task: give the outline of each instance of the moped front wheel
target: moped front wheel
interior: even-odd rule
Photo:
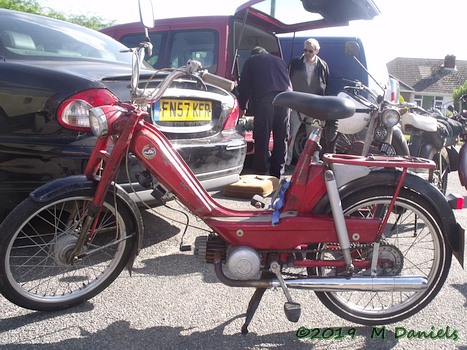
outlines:
[[[115,203],[114,196],[108,193],[95,228],[95,233],[73,259],[69,258],[75,248],[82,225],[93,198],[93,190],[80,190],[64,193],[59,197],[44,203],[36,202],[29,198],[22,202],[4,221],[0,227],[0,291],[9,300],[18,306],[35,310],[48,311],[64,309],[81,303],[95,296],[111,284],[120,273],[130,258],[135,240],[131,235],[134,230],[132,221],[128,213]]]
[[[386,324],[398,322],[416,313],[426,306],[437,294],[445,281],[450,267],[452,255],[450,247],[441,229],[442,223],[429,203],[417,194],[406,191],[402,191],[396,201],[395,206],[390,214],[379,250],[379,260],[384,261],[377,269],[377,276],[423,276],[428,282],[426,289],[413,292],[388,291],[382,292],[316,292],[319,299],[327,308],[344,319],[361,324],[369,325]],[[384,187],[362,190],[353,196],[342,201],[342,207],[346,216],[362,217],[367,218],[376,217],[383,218],[393,197],[393,190]],[[371,260],[373,252],[372,245],[365,245],[360,248],[356,247],[353,254],[358,254],[358,258]],[[338,249],[327,249],[321,246],[321,259],[342,259]],[[342,269],[322,268],[317,271],[317,275],[330,276],[335,276],[343,273]],[[355,275],[370,276],[370,269],[355,270]],[[332,248],[338,248],[335,244]]]

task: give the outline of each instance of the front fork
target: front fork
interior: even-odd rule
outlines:
[[[362,152],[361,156],[367,156],[369,153],[369,151],[374,139],[374,134],[377,126],[379,109],[375,111],[372,111],[370,115],[370,122],[369,122],[367,131],[365,135],[365,138]]]
[[[119,136],[115,136],[113,148],[110,152],[108,150],[112,136],[108,135],[97,140],[85,170],[85,174],[88,179],[99,180],[96,189],[92,203],[83,214],[83,220],[77,242],[72,252],[67,260],[70,263],[82,253],[84,247],[91,241],[94,234],[105,198],[112,182],[116,178],[121,162],[127,151],[140,115],[132,112],[127,112],[128,117],[120,123],[114,123],[116,134],[120,132]],[[101,177],[97,174],[102,170]],[[122,113],[120,110],[115,113]]]
[[[100,208],[92,204],[90,207],[86,209],[85,217],[81,226],[80,233],[74,248],[72,252],[67,259],[67,263],[72,264],[73,260],[79,256],[82,253],[83,249],[91,239],[93,234],[94,234],[98,219],[100,210]]]

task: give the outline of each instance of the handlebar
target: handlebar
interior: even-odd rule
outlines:
[[[351,80],[343,78],[342,80],[349,83],[354,85],[348,85],[344,86],[344,91],[349,91],[349,90],[353,91],[352,96],[361,103],[365,105],[371,104],[373,107],[378,106],[390,106],[394,108],[401,108],[401,104],[398,102],[393,102],[385,100],[383,96],[379,96],[372,90],[361,82],[357,80]],[[373,100],[372,102],[366,97],[362,95],[358,94],[358,91],[362,91],[368,94]]]
[[[231,80],[224,78],[221,77],[217,75],[210,73],[206,70],[202,72],[201,77],[202,78],[204,82],[217,86],[223,89],[228,91],[232,91],[233,90],[235,86],[235,82]]]
[[[345,79],[342,79],[345,81],[354,84],[353,86],[350,85],[344,86],[344,90],[352,90],[363,91],[367,93],[376,101],[377,101],[378,97],[374,92],[358,80],[353,81]]]

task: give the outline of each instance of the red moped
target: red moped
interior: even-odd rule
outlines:
[[[82,130],[94,132],[98,139],[84,174],[55,180],[37,189],[8,216],[0,226],[0,291],[10,301],[22,307],[38,310],[56,310],[71,307],[92,298],[109,286],[126,266],[130,269],[139,250],[143,232],[143,222],[139,210],[126,192],[113,181],[121,163],[130,152],[145,166],[153,187],[174,197],[211,229],[210,235],[197,237],[193,252],[201,260],[212,264],[220,281],[232,287],[251,287],[256,289],[250,302],[242,332],[247,333],[247,328],[265,290],[272,288],[281,288],[286,298],[284,309],[289,321],[298,322],[301,306],[293,300],[291,290],[298,289],[312,290],[326,307],[344,319],[366,325],[386,324],[403,320],[424,308],[439,292],[448,274],[453,253],[463,265],[464,247],[464,230],[457,222],[449,203],[439,190],[409,170],[413,168],[434,168],[434,162],[419,158],[395,156],[362,156],[327,154],[319,157],[321,129],[317,128],[309,137],[292,176],[283,180],[270,206],[261,207],[262,199],[257,199],[252,210],[232,210],[221,205],[206,191],[168,140],[156,127],[144,120],[148,115],[147,106],[159,99],[174,79],[200,79],[199,67],[193,61],[183,69],[173,70],[157,88],[148,91],[139,87],[139,65],[146,49],[150,44],[146,42],[131,52],[135,55],[131,105],[115,99],[113,104],[88,109],[90,125]],[[291,108],[324,121],[350,117],[356,110],[351,100],[328,96],[318,96],[285,91],[276,97],[274,104]]]

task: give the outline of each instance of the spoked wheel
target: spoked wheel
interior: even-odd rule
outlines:
[[[334,141],[332,151],[334,153],[347,154],[349,153],[354,154],[356,153],[351,153],[353,149],[355,149],[357,145],[358,143],[361,147],[357,147],[363,149],[363,145],[365,138],[365,133],[361,132],[362,133],[349,134],[345,134],[339,133]],[[359,154],[361,154],[361,150],[360,150]]]
[[[129,260],[135,240],[128,235],[134,231],[132,221],[127,213],[114,205],[114,197],[109,194],[99,218],[94,235],[74,259],[69,259],[77,243],[79,234],[93,195],[92,191],[80,191],[68,193],[49,202],[39,203],[28,199],[23,202],[5,219],[0,228],[1,235],[0,240],[0,289],[3,295],[13,303],[26,308],[45,311],[62,309],[76,305],[93,297],[106,288],[119,274]]]
[[[366,131],[366,127],[365,129],[358,133],[352,134],[345,134],[339,133],[333,143],[331,149],[333,153],[344,154],[361,155],[363,151],[364,144]],[[398,154],[396,149],[391,145],[384,143],[380,145],[372,144],[369,149],[369,154],[376,154],[393,155]]]
[[[435,215],[430,205],[417,195],[402,191],[397,200],[386,227],[383,240],[380,246],[379,257],[380,263],[377,269],[377,276],[403,276],[414,275],[426,277],[428,283],[427,288],[421,291],[409,292],[316,292],[317,296],[326,307],[339,316],[350,321],[366,325],[387,324],[400,321],[416,313],[428,304],[436,295],[442,286],[447,276],[451,262],[451,251],[441,230],[440,218]],[[392,198],[392,190],[387,188],[368,189],[342,201],[342,206],[346,216],[371,217],[384,215]],[[361,259],[371,259],[374,249],[370,246],[352,250],[352,256]],[[319,258],[334,259],[341,259],[339,251],[321,247],[323,252]],[[319,275],[332,276],[341,275],[342,271],[324,268],[317,271]],[[353,275],[369,276],[371,272],[366,269],[362,269]]]

